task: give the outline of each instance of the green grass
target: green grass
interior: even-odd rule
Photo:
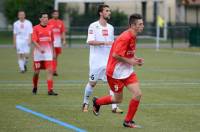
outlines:
[[[98,117],[94,116],[91,110],[91,104],[89,113],[82,113],[81,108],[84,88],[88,79],[88,49],[65,49],[59,60],[59,76],[54,79],[56,92],[60,95],[56,97],[50,97],[47,95],[46,80],[46,75],[44,71],[41,72],[39,90],[36,96],[31,94],[32,84],[32,65],[31,60],[28,66],[29,70],[26,74],[20,74],[18,71],[15,49],[0,48],[1,57],[0,76],[0,132],[67,132],[71,130],[19,110],[14,107],[17,105],[21,105],[33,110],[55,118],[91,132],[126,132],[130,131],[141,132],[198,132],[200,128],[200,72],[200,55],[192,54],[188,54],[186,53],[200,52],[200,48],[184,49],[173,49],[161,50],[157,52],[153,49],[138,49],[137,56],[145,57],[145,65],[142,67],[137,67],[136,69],[138,77],[141,83],[141,87],[143,94],[140,106],[136,115],[135,119],[137,123],[144,127],[141,129],[133,129],[124,128],[122,124],[125,114],[119,115],[112,114],[109,106],[103,106]],[[107,94],[107,85],[100,82],[95,89],[93,95],[100,96]],[[126,112],[131,95],[125,87],[124,89],[124,99],[120,107]]]

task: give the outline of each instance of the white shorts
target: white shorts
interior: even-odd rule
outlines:
[[[18,54],[29,54],[30,52],[30,47],[27,40],[19,40],[19,38],[16,42],[16,49]]]
[[[90,69],[89,77],[89,81],[95,81],[95,82],[99,80],[101,80],[105,82],[107,82],[106,70],[105,67],[100,67],[102,68],[98,68]]]

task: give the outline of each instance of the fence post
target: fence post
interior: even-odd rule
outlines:
[[[171,48],[174,48],[174,35],[172,25],[170,28],[171,33],[170,37],[171,35]]]

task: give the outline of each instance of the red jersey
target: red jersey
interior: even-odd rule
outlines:
[[[63,32],[65,32],[65,27],[63,21],[59,19],[50,19],[48,23],[48,25],[50,25],[51,26],[54,33],[54,47],[61,47],[62,46],[61,43],[61,37]]]
[[[113,78],[118,79],[123,79],[129,77],[133,72],[133,66],[127,63],[121,62],[114,58],[112,55],[114,53],[122,57],[129,58],[130,58],[134,57],[136,48],[136,36],[134,36],[129,30],[125,31],[119,36],[118,37],[114,42],[111,49],[107,66],[107,72],[106,70],[107,75]]]
[[[40,46],[41,48],[44,52],[45,53],[40,53],[42,52],[37,49],[39,48],[34,48],[33,54],[34,58],[34,61],[38,61],[53,60],[53,40],[54,42],[53,32],[50,26],[46,25],[48,26],[41,26],[40,24],[35,26],[34,25],[32,39],[33,42],[37,42]]]

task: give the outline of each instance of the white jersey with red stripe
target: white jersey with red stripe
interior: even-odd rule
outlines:
[[[104,28],[98,21],[91,23],[88,29],[88,31],[87,44],[90,41],[98,41],[109,42],[114,41],[114,30],[113,26],[107,23],[107,24]],[[111,44],[110,46],[106,45],[96,46],[90,45],[90,53],[89,60],[90,68],[90,72],[94,69],[98,69],[104,67],[106,68],[108,58],[111,47]]]

